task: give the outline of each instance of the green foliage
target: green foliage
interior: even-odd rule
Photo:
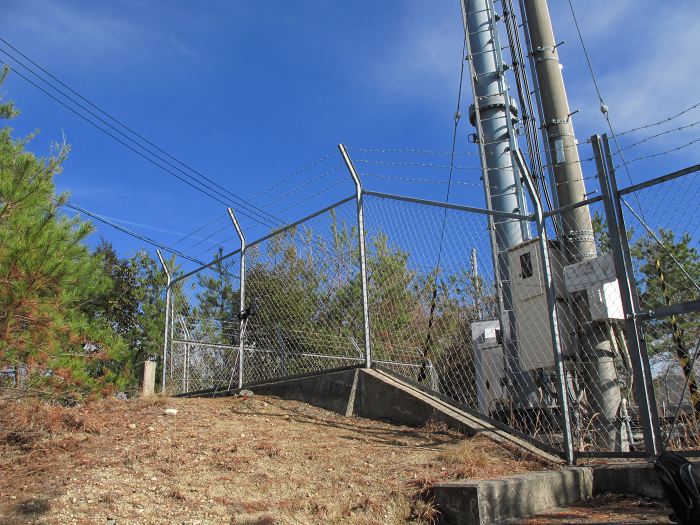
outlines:
[[[668,305],[681,303],[697,299],[698,292],[692,282],[700,283],[700,257],[696,248],[692,247],[692,239],[688,233],[683,233],[679,239],[673,231],[661,228],[657,235],[661,245],[650,235],[640,238],[632,248],[632,255],[638,262],[639,276],[640,302],[643,308],[653,309]],[[669,319],[650,321],[646,331],[650,342],[649,350],[652,354],[675,350],[671,335],[673,330]],[[693,347],[700,333],[700,313],[690,313],[675,318],[680,335],[680,341],[685,351]]]
[[[121,385],[119,374],[105,364],[120,356],[126,346],[105,320],[89,318],[82,307],[111,287],[110,279],[102,272],[101,257],[91,255],[82,242],[92,230],[90,224],[64,217],[57,212],[66,199],[67,195],[55,195],[53,177],[57,175],[68,152],[66,145],[55,148],[55,154],[48,158],[38,158],[24,149],[33,136],[18,140],[13,139],[9,129],[5,128],[0,133],[0,367],[14,372],[16,381],[47,383],[60,388],[74,388],[81,392],[90,392]],[[11,103],[0,106],[0,116],[11,117],[17,113]]]

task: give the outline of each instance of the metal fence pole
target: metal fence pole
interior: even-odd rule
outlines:
[[[168,337],[170,324],[171,308],[171,285],[172,279],[171,274],[167,266],[160,250],[155,250],[167,279],[166,290],[165,320],[164,335],[164,342],[162,362],[162,378],[161,391],[165,391],[166,381],[167,358],[168,354]]]
[[[372,362],[372,358],[370,336],[370,324],[368,298],[368,290],[366,260],[364,224],[363,195],[363,191],[360,179],[344,145],[341,142],[338,147],[348,170],[355,184],[356,190],[358,235],[362,293],[363,309],[364,331],[365,365],[367,368],[371,368]]]
[[[233,223],[240,240],[241,245],[240,258],[240,318],[239,335],[238,384],[239,390],[243,385],[244,363],[244,341],[245,331],[247,324],[247,315],[245,315],[245,260],[246,244],[245,237],[238,221],[232,209],[228,207],[227,211]]]
[[[661,452],[660,430],[651,373],[645,341],[642,335],[640,320],[638,316],[640,310],[624,218],[619,201],[619,194],[615,178],[611,155],[606,135],[600,136],[596,135],[591,137],[601,190],[603,194],[609,237],[625,315],[625,327],[633,370],[635,390],[644,437],[646,457],[651,461]]]
[[[547,298],[547,304],[550,321],[550,329],[558,386],[558,400],[561,411],[562,432],[564,437],[564,449],[566,462],[572,466],[575,462],[574,445],[567,394],[567,383],[560,337],[556,293],[549,255],[549,243],[544,214],[543,207],[534,182],[531,177],[521,151],[517,150],[515,158],[531,197],[535,210],[535,220],[539,238],[540,253],[542,258],[542,269]]]

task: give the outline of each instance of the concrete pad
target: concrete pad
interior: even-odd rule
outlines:
[[[410,426],[421,426],[430,421],[444,422],[451,428],[458,430],[470,436],[480,433],[498,442],[506,442],[525,450],[553,464],[563,463],[562,458],[542,449],[531,442],[493,425],[489,420],[459,409],[448,403],[384,372],[372,369],[361,369],[359,391],[356,399],[355,410],[356,415],[373,419],[385,420]]]
[[[435,502],[442,513],[440,523],[446,525],[486,525],[531,516],[555,507],[570,505],[593,495],[593,476],[592,469],[585,467],[569,467],[556,471],[536,472],[512,476],[495,480],[473,481],[469,480],[437,483],[431,489],[431,495],[435,498]]]
[[[642,496],[651,498],[662,499],[666,497],[653,465],[648,463],[636,463],[632,464],[617,464],[593,466],[593,488],[594,494],[600,494],[608,492],[622,494]]]

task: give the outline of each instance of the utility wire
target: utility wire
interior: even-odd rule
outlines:
[[[629,167],[624,155],[618,139],[609,117],[609,109],[603,98],[597,79],[596,75],[593,68],[591,59],[581,31],[572,0],[568,0],[568,2],[572,16],[588,67],[600,104],[600,110],[606,121],[612,137],[619,154],[623,166],[628,179],[631,185],[633,185],[633,181]],[[635,198],[642,214],[643,212],[637,195],[635,193]]]
[[[447,207],[443,211],[443,213],[437,258],[434,270],[433,288],[426,337],[424,344],[421,366],[417,378],[419,383],[423,381],[427,378],[427,371],[428,356],[432,341],[432,327],[434,322],[438,291],[438,277],[440,269],[444,240],[447,212]],[[461,55],[461,62],[458,93],[453,127],[451,151],[448,180],[445,199],[445,203],[449,203],[454,168],[457,133],[459,124],[461,117],[461,99],[463,88],[464,67],[468,36],[466,32],[465,33]],[[470,11],[467,6],[467,13]]]
[[[187,177],[194,180],[198,178],[207,181],[210,185],[203,183],[198,179],[198,183],[221,196],[221,193],[210,186],[214,186],[229,195],[238,208],[242,208],[261,217],[265,215],[273,219],[280,221],[263,210],[243,199],[165,151],[146,138],[81,95],[2,38],[0,38],[0,42],[4,43],[44,73],[111,120],[155,149],[196,175],[196,177],[178,167],[132,138],[114,126],[37,73],[15,56],[2,49],[0,51],[74,104],[129,141]],[[49,93],[42,89],[47,95]],[[38,86],[32,82],[33,85]]]
[[[221,195],[214,192],[211,193],[205,189],[186,179],[164,166],[111,133],[106,129],[100,126],[75,109],[64,102],[17,70],[13,69],[14,73],[18,75],[33,86],[40,90],[76,115],[124,146],[154,165],[196,190],[225,206],[230,206],[229,202],[222,199]],[[262,221],[241,210],[241,214],[257,222]],[[11,66],[5,62],[0,59],[0,63]],[[270,224],[261,223],[269,228]],[[202,184],[205,188],[210,189],[206,185]]]
[[[136,238],[153,246],[161,249],[195,263],[202,265],[206,264],[204,262],[189,256],[180,251],[152,239],[144,235],[124,227],[102,216],[87,210],[75,204],[67,202],[62,205],[76,212],[81,213],[112,227],[132,237]]]

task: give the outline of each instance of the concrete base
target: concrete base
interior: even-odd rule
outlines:
[[[473,481],[468,480],[439,483],[433,486],[430,493],[442,513],[440,523],[447,525],[484,525],[525,518],[558,507],[567,506],[598,494],[611,493],[666,499],[652,464],[628,464],[604,465],[592,467],[569,467],[558,471],[534,472],[495,480]]]
[[[666,497],[662,486],[655,471],[653,464],[648,463],[640,464],[622,464],[602,465],[593,467],[593,494],[614,493],[661,499]]]
[[[439,523],[447,525],[477,525],[499,523],[509,520],[531,516],[555,507],[569,505],[591,496],[593,492],[593,476],[591,468],[574,467],[555,471],[529,473],[496,480],[476,481],[459,481],[438,483],[432,486],[431,493],[442,514]]]

